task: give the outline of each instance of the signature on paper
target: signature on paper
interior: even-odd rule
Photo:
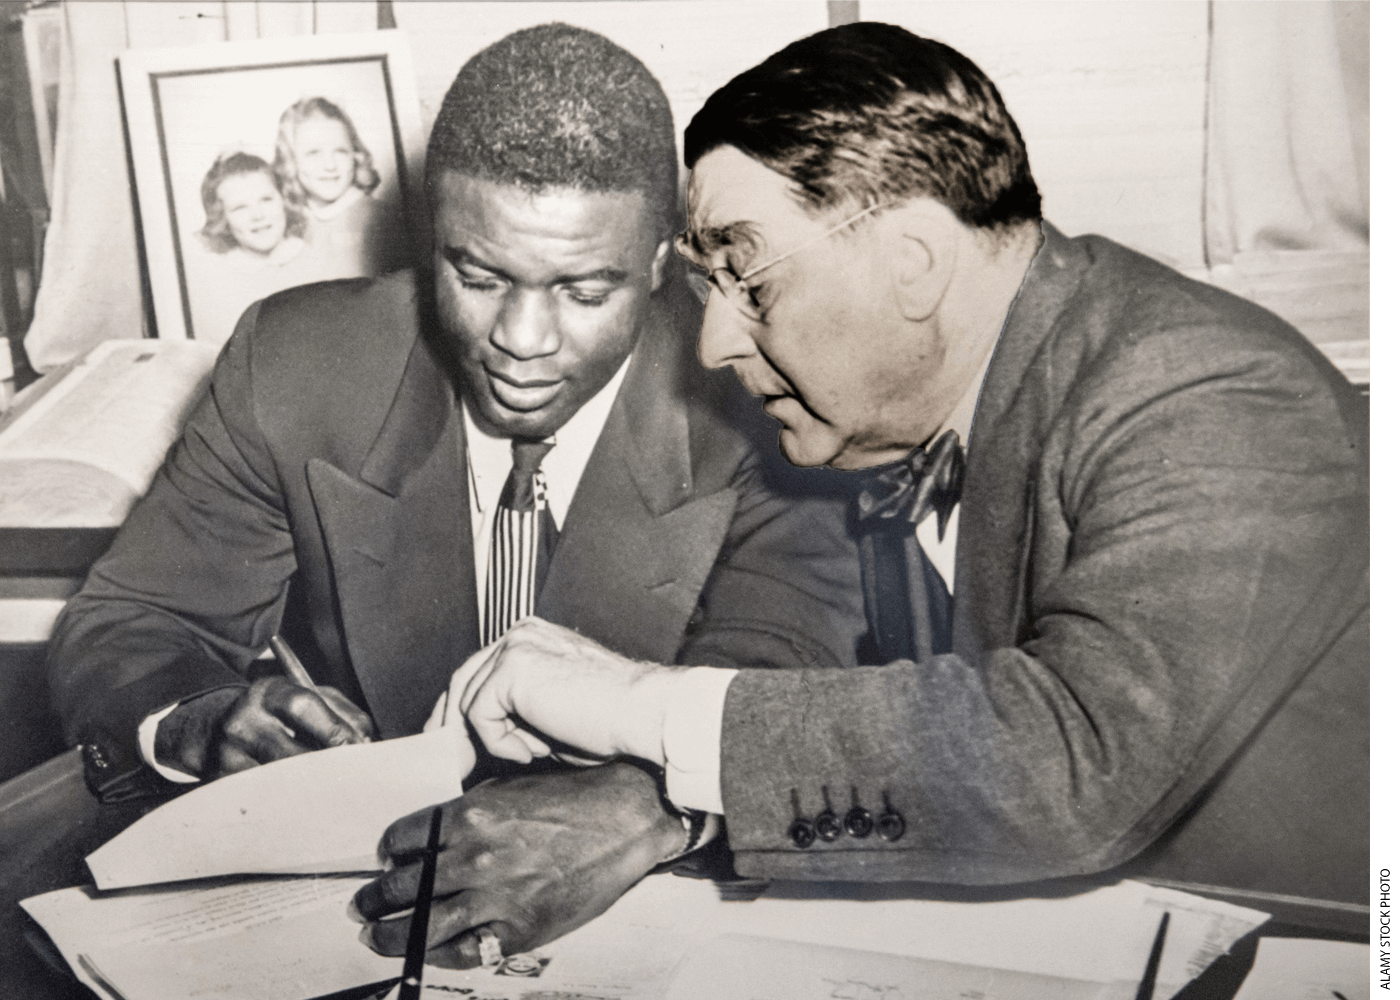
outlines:
[[[902,994],[899,986],[865,982],[856,980],[841,980],[823,979],[832,987],[830,997],[834,1000],[901,1000]]]

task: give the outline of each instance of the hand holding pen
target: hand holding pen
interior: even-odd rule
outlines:
[[[182,703],[161,722],[156,732],[156,760],[207,780],[289,756],[331,746],[371,741],[375,731],[369,716],[335,688],[315,684],[292,650],[280,637],[273,637],[272,648],[285,676],[262,677],[247,687],[218,688]]]

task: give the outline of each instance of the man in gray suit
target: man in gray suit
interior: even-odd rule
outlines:
[[[1005,883],[1102,871],[1138,854],[1205,796],[1218,818],[1237,783],[1290,753],[1335,762],[1321,781],[1365,802],[1364,662],[1354,657],[1367,603],[1367,435],[1359,397],[1315,349],[1277,317],[1099,237],[1068,238],[1043,220],[1021,136],[990,80],[956,51],[888,25],[838,27],[795,43],[716,92],[686,130],[690,228],[681,248],[711,279],[699,353],[709,367],[730,366],[780,423],[782,449],[798,466],[883,467],[860,494],[865,592],[874,635],[867,668],[783,671],[666,668],[628,662],[561,628],[530,620],[464,666],[450,694],[489,750],[522,761],[549,748],[542,736],[595,754],[631,754],[664,766],[673,803],[722,814],[739,873],[767,877]],[[1353,868],[1365,875],[1364,808],[1331,818]],[[1242,841],[1286,845],[1262,811],[1244,818]],[[417,819],[389,831],[385,846],[414,843]],[[1274,787],[1309,785],[1306,759]],[[361,904],[376,916],[381,900],[367,890]]]

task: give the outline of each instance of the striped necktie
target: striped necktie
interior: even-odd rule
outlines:
[[[553,446],[553,442],[514,438],[512,442],[513,465],[502,491],[494,516],[481,631],[481,643],[484,647],[506,632],[514,622],[533,613],[535,601],[541,587],[559,531],[547,503],[544,477],[540,469],[543,458]]]

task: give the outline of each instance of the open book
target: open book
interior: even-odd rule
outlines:
[[[217,354],[217,347],[204,342],[141,340],[105,341],[65,372],[33,386],[27,404],[0,424],[0,528],[106,528],[119,526],[135,500],[143,494],[202,391]]]

